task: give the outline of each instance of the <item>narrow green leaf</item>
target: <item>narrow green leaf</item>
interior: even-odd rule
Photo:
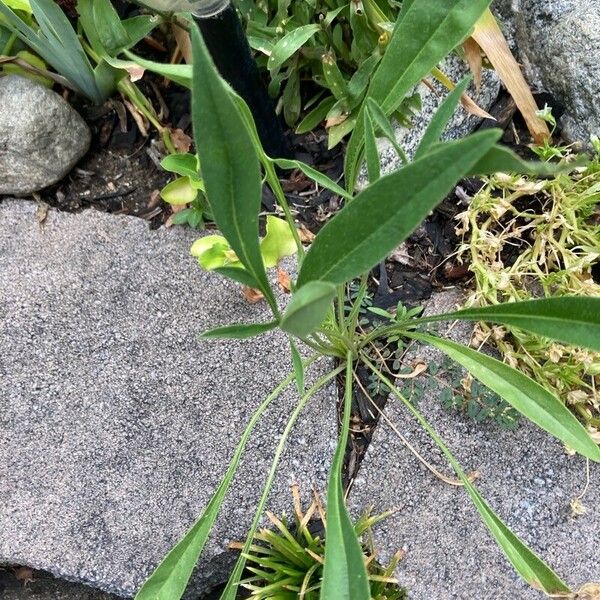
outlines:
[[[462,95],[466,90],[471,80],[471,77],[465,77],[448,95],[433,116],[415,152],[414,158],[416,159],[424,155],[434,143],[438,142],[446,126],[454,114],[459,103]]]
[[[353,525],[346,509],[342,478],[343,461],[347,444],[351,413],[353,373],[352,357],[348,353],[346,365],[343,421],[340,436],[331,468],[327,493],[327,511],[326,540],[323,573],[320,596],[320,600],[367,600],[371,598],[369,581],[365,567],[363,553]]]
[[[259,335],[274,329],[279,323],[275,320],[266,323],[248,324],[238,324],[220,327],[209,330],[201,334],[201,339],[245,339]]]
[[[335,286],[327,282],[315,281],[307,284],[294,293],[280,323],[280,328],[285,331],[300,338],[304,338],[318,328],[324,320],[335,294]]]
[[[392,145],[401,159],[404,163],[408,162],[404,151],[397,142],[395,133],[389,120],[383,112],[380,106],[371,98],[366,99],[365,111],[369,112],[374,125]]]
[[[493,306],[468,308],[445,314],[433,316],[425,320],[431,321],[450,320],[487,321],[512,326],[572,345],[585,347],[600,352],[600,297],[566,296],[562,297],[537,299],[521,302],[505,303]]]
[[[267,63],[267,67],[271,72],[277,69],[309,40],[316,33],[320,30],[320,26],[315,24],[310,24],[294,28],[291,32],[288,33],[277,42],[273,48]]]
[[[553,571],[549,566],[527,547],[494,512],[465,474],[459,463],[436,432],[416,408],[399,392],[391,381],[369,361],[367,357],[363,357],[364,362],[405,406],[415,417],[441,450],[455,471],[485,523],[510,562],[522,578],[530,585],[551,595],[565,594],[570,591],[568,587]]]
[[[298,160],[282,159],[274,159],[271,161],[279,167],[286,169],[298,169],[311,179],[320,185],[330,190],[348,200],[351,200],[353,196],[327,176],[308,165]]]
[[[144,59],[127,50],[123,53],[131,60],[122,60],[111,57],[104,57],[107,62],[116,68],[126,69],[136,65],[140,66],[147,70],[158,74],[167,78],[172,81],[189,89],[192,87],[192,78],[193,74],[191,65],[184,64],[176,65],[161,63]]]
[[[386,115],[392,114],[398,107],[408,92],[466,37],[489,4],[490,0],[422,0],[412,3],[404,10],[396,25],[387,49],[372,78],[366,96],[371,97],[379,104]],[[348,145],[345,160],[346,188],[353,191],[362,155],[364,134],[363,115],[360,115]]]
[[[531,421],[581,454],[600,463],[600,449],[569,409],[556,397],[536,382],[515,369],[495,359],[463,345],[426,334],[411,334],[411,337],[424,341],[438,348],[469,371],[472,375],[514,407]]]
[[[126,30],[122,25],[121,20],[112,4],[109,0],[93,0],[92,9],[93,20],[99,40],[107,54],[112,55],[129,44],[130,40]]]
[[[301,396],[305,394],[305,387],[304,368],[302,359],[295,342],[291,336],[289,339],[290,343],[292,360],[293,366],[298,392]]]
[[[126,49],[135,45],[140,41],[147,36],[161,23],[161,19],[159,15],[138,15],[122,21],[122,25],[126,32],[129,39]]]
[[[299,134],[306,133],[317,127],[326,118],[328,113],[337,100],[333,96],[329,96],[324,99],[312,110],[308,113],[296,128],[296,133]]]
[[[179,600],[182,596],[222,505],[225,496],[234,477],[247,442],[256,424],[261,416],[268,407],[290,383],[295,375],[291,374],[284,379],[262,403],[251,418],[242,435],[224,477],[201,515],[190,528],[183,538],[175,545],[145,582],[135,596],[135,600]]]
[[[313,280],[325,280],[337,284],[343,283],[370,269],[401,243],[422,221],[427,215],[451,190],[455,184],[497,140],[499,133],[495,131],[484,131],[455,142],[443,144],[426,157],[412,163],[370,185],[322,228],[305,257],[298,278],[298,288]]]
[[[365,151],[368,177],[369,183],[373,183],[379,179],[380,175],[380,165],[377,144],[371,114],[368,107],[363,113],[364,115],[365,141]]]
[[[232,247],[239,259],[256,281],[272,309],[276,312],[277,306],[267,278],[259,246],[258,217],[262,196],[262,180],[257,150],[236,101],[218,74],[198,29],[195,25],[192,32],[194,87],[192,109],[194,132],[207,196],[215,222]]]

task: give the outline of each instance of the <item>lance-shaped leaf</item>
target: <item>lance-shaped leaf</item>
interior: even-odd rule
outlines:
[[[273,309],[276,304],[267,279],[259,245],[258,214],[260,209],[262,184],[259,161],[253,140],[235,100],[227,86],[218,74],[197,26],[192,28],[194,91],[192,102],[194,133],[202,170],[207,196],[215,222],[248,272],[253,276]]]
[[[564,297],[535,299],[529,301],[506,303],[492,306],[467,308],[459,311],[428,317],[426,321],[454,320],[487,321],[512,326],[572,345],[586,347],[600,352],[600,297],[566,296]]]
[[[279,324],[275,320],[267,323],[247,324],[237,324],[215,328],[202,333],[201,338],[204,339],[245,339],[259,335],[274,329]]]
[[[581,454],[600,463],[600,449],[577,419],[561,401],[540,385],[522,373],[496,359],[460,344],[426,334],[411,334],[411,337],[424,341],[438,348],[469,371],[472,375],[505,400],[531,421]]]
[[[335,286],[327,282],[315,281],[309,283],[294,293],[280,323],[281,329],[300,338],[304,338],[318,328],[324,320],[335,293]]]
[[[321,600],[337,600],[341,598],[348,600],[369,600],[371,596],[369,583],[365,567],[363,552],[345,505],[345,497],[342,481],[342,469],[347,442],[350,422],[352,397],[352,363],[351,356],[347,357],[344,400],[344,411],[341,431],[330,473],[327,494],[327,512],[326,541],[323,574],[320,597]]]
[[[492,130],[478,133],[459,141],[442,144],[426,157],[410,164],[370,185],[336,215],[318,234],[304,259],[298,278],[298,288],[313,280],[323,280],[339,284],[363,273],[382,260],[408,236],[449,192],[458,180],[476,164],[480,157],[490,149],[499,136],[499,132]]]
[[[379,104],[386,115],[390,115],[400,104],[408,92],[424,77],[448,54],[465,39],[481,15],[489,4],[490,0],[420,0],[403,9],[393,33],[392,38],[367,90],[367,97],[371,97]],[[361,111],[348,146],[345,161],[346,186],[349,190],[353,190],[361,159],[364,141],[364,123]]]
[[[316,33],[320,30],[320,26],[315,24],[310,24],[295,28],[278,41],[273,48],[267,64],[268,69],[272,71],[277,69],[312,37]]]

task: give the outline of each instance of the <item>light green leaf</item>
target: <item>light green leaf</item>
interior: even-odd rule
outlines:
[[[367,91],[367,97],[371,97],[379,104],[386,115],[390,115],[397,109],[408,92],[466,37],[489,4],[491,0],[457,0],[453,1],[427,0],[412,3],[404,10],[396,25],[387,49],[372,78]],[[364,125],[362,113],[360,114],[348,146],[345,161],[346,188],[353,191],[362,155],[364,136]]]
[[[222,235],[208,235],[200,238],[193,243],[190,249],[190,254],[196,258],[201,266],[207,270],[215,270],[227,266],[235,268],[241,267],[241,264],[228,242]]]
[[[166,156],[161,162],[161,167],[167,171],[192,178],[198,178],[199,168],[197,157],[192,154],[186,153],[184,154],[171,154]]]
[[[197,197],[198,191],[191,184],[189,177],[186,176],[180,177],[169,183],[160,191],[160,195],[163,200],[169,204],[177,206],[187,204],[193,201]]]
[[[415,152],[414,158],[416,159],[424,155],[430,148],[435,143],[439,142],[441,136],[448,123],[454,114],[459,103],[462,95],[466,90],[471,80],[471,77],[465,77],[448,95],[433,116]]]
[[[320,30],[320,26],[315,24],[310,24],[294,28],[291,32],[288,33],[277,42],[273,48],[267,63],[267,67],[271,72],[277,69],[309,40],[314,34]]]
[[[330,221],[319,232],[304,259],[298,278],[298,288],[313,280],[325,280],[337,284],[343,283],[367,271],[384,258],[414,231],[431,210],[449,193],[455,184],[495,142],[499,135],[498,131],[484,131],[455,142],[450,142],[442,145],[425,158],[411,163],[397,171],[381,178],[361,192]]]
[[[298,169],[301,171],[308,177],[320,185],[330,190],[348,200],[352,200],[352,195],[332,180],[329,177],[303,162],[297,160],[283,159],[272,159],[272,162],[279,167],[286,169]]]
[[[379,157],[374,129],[370,111],[368,108],[363,112],[364,118],[365,142],[365,151],[368,177],[369,183],[373,183],[379,179],[380,175],[380,166]]]
[[[259,335],[274,329],[279,323],[275,320],[266,323],[248,324],[237,324],[220,327],[209,330],[201,334],[201,339],[245,339]]]
[[[289,304],[282,318],[280,325],[281,329],[300,338],[304,338],[318,328],[324,320],[335,294],[335,286],[327,282],[319,281],[314,281],[308,283],[293,294]]]
[[[227,86],[218,74],[198,29],[195,25],[192,30],[193,65],[195,86],[192,102],[192,110],[194,134],[202,168],[203,179],[212,214],[219,229],[227,239],[239,259],[258,284],[273,311],[277,313],[277,305],[267,279],[259,244],[258,219],[262,196],[262,180],[257,150],[244,118]]]
[[[265,267],[270,268],[275,266],[283,257],[295,255],[297,249],[293,234],[287,221],[276,217],[272,215],[268,215],[266,221],[266,235],[261,241],[260,248],[263,258]]]
[[[14,10],[19,10],[31,15],[31,8],[29,0],[2,0],[4,4],[13,9]]]
[[[567,585],[553,572],[551,568],[526,546],[494,512],[465,474],[459,463],[436,432],[410,401],[409,401],[395,388],[394,384],[365,357],[363,357],[365,363],[379,378],[416,418],[422,426],[433,439],[454,469],[486,525],[514,568],[527,583],[537,589],[542,590],[549,595],[563,595],[570,591]]]
[[[132,47],[148,35],[163,21],[159,15],[138,15],[124,20],[121,23],[127,34],[129,41],[126,48]]]
[[[292,360],[298,393],[303,396],[305,392],[304,368],[301,356],[296,345],[293,338],[291,337],[289,338],[291,350]]]
[[[411,337],[424,341],[438,348],[469,371],[472,375],[514,407],[531,421],[581,454],[600,463],[600,449],[569,409],[556,397],[536,382],[515,369],[495,359],[463,345],[426,334],[411,334]]]
[[[521,302],[505,303],[493,306],[468,308],[455,312],[439,315],[426,319],[430,321],[449,320],[487,321],[512,326],[572,345],[585,347],[600,352],[600,297],[566,296],[562,297],[537,299]]]
[[[342,471],[349,430],[353,389],[352,358],[349,353],[346,360],[344,411],[340,436],[332,464],[327,491],[327,510],[326,541],[323,574],[320,596],[320,600],[338,600],[342,598],[349,600],[367,600],[371,598],[369,581],[365,567],[362,549],[345,505],[345,497],[342,482]]]
[[[131,60],[122,60],[111,57],[104,57],[114,68],[128,69],[137,65],[147,70],[158,74],[167,78],[172,81],[189,89],[192,87],[192,66],[185,64],[178,65],[161,63],[144,59],[127,50],[123,53]]]
[[[202,514],[194,523],[182,539],[175,545],[145,582],[135,596],[135,600],[179,600],[183,594],[210,532],[222,505],[225,496],[234,477],[246,444],[256,424],[264,412],[289,384],[293,378],[293,374],[289,374],[262,403],[251,418],[241,437],[225,475]]]

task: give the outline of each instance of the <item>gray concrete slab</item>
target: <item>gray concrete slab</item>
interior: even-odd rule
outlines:
[[[410,600],[476,600],[489,599],[534,600],[545,596],[520,581],[484,526],[465,492],[438,479],[410,453],[387,422],[380,421],[351,495],[352,510],[356,513],[371,505],[379,512],[396,506],[400,511],[375,528],[375,542],[384,560],[401,548],[407,552],[396,573],[401,585],[408,587]],[[419,408],[457,457],[466,471],[480,471],[476,485],[495,511],[575,590],[588,581],[600,581],[600,470],[596,464],[591,466],[589,487],[580,502],[588,511],[580,517],[571,516],[570,501],[581,494],[586,486],[586,461],[580,457],[568,456],[560,443],[523,419],[515,432],[502,430],[492,422],[477,424],[464,414],[442,408],[439,396],[444,386],[436,384],[421,398]],[[387,417],[428,462],[450,477],[453,473],[435,445],[398,401],[390,401],[386,409]],[[434,295],[427,311],[433,314],[454,308],[460,296],[451,292]],[[412,353],[409,362],[441,363],[442,355],[437,351],[420,347]],[[469,341],[469,326],[457,325],[448,334],[457,341]]]
[[[0,562],[27,565],[125,596],[132,595],[166,552],[200,513],[224,472],[242,429],[261,400],[291,370],[286,339],[275,332],[253,340],[200,342],[197,335],[208,328],[232,322],[267,319],[265,306],[247,304],[236,285],[201,270],[187,252],[197,233],[179,228],[151,231],[145,221],[88,210],[76,215],[51,211],[42,226],[36,220],[34,203],[6,200],[0,204],[0,544]],[[275,403],[253,437],[196,579],[196,590],[205,590],[223,577],[229,560],[226,550],[229,540],[242,539],[251,519],[275,445],[298,396],[292,388]],[[323,490],[335,442],[335,392],[332,386],[311,401],[294,431],[269,502],[270,511],[280,512],[290,505],[289,485],[294,479],[307,493],[313,485]]]

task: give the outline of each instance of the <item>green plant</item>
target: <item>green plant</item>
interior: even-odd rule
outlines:
[[[501,175],[493,176],[474,198],[466,211],[457,216],[460,223],[458,232],[464,236],[458,257],[469,262],[469,268],[474,275],[474,291],[467,303],[482,306],[530,299],[536,297],[575,295],[595,297],[600,295],[600,285],[593,279],[592,270],[600,259],[600,226],[597,217],[600,200],[600,155],[596,155],[588,164],[570,175],[562,174],[545,180],[531,181],[521,177]],[[525,372],[575,410],[586,423],[600,431],[600,354],[577,346],[558,343],[542,336],[521,331],[514,327],[490,326],[482,323],[477,326],[473,342],[478,346],[486,341],[499,349],[505,362]]]
[[[322,533],[326,524],[326,516],[317,493],[305,513],[302,508],[299,491],[295,485],[292,490],[294,497],[294,516],[291,525],[284,515],[281,519],[267,511],[267,516],[275,530],[264,528],[255,535],[254,542],[244,556],[248,563],[247,569],[254,575],[242,581],[240,585],[250,591],[252,600],[264,600],[276,598],[303,598],[307,600],[319,599],[325,550],[325,540]],[[400,600],[405,598],[405,591],[398,586],[393,573],[403,554],[399,551],[385,568],[376,560],[372,541],[371,528],[392,513],[373,516],[367,511],[353,525],[355,534],[359,539],[367,538],[363,551],[368,574],[371,598],[375,600]],[[234,543],[229,547],[243,549],[244,543]]]
[[[369,600],[370,590],[364,555],[346,508],[341,473],[349,432],[353,383],[358,363],[377,376],[427,432],[447,458],[488,528],[518,573],[530,584],[550,594],[568,593],[568,586],[509,529],[484,500],[439,436],[419,411],[368,356],[374,341],[391,337],[428,343],[442,351],[531,421],[591,460],[600,461],[600,449],[574,415],[551,393],[516,369],[470,348],[431,334],[429,324],[446,320],[486,321],[516,327],[564,342],[600,350],[600,298],[560,297],[473,308],[427,317],[393,315],[366,332],[357,328],[369,271],[406,238],[462,177],[497,172],[550,172],[557,167],[528,164],[497,144],[501,131],[482,131],[459,141],[440,143],[439,135],[460,97],[452,93],[432,122],[416,159],[389,175],[379,178],[374,133],[377,121],[401,101],[413,83],[429,71],[446,49],[465,37],[487,2],[441,3],[436,0],[406,1],[384,57],[399,58],[400,64],[380,63],[368,88],[364,111],[369,112],[358,135],[359,118],[353,134],[355,154],[346,161],[351,166],[364,146],[371,182],[359,194],[341,191],[347,205],[323,227],[305,254],[274,167],[297,167],[331,189],[340,190],[336,183],[302,163],[268,158],[262,149],[247,107],[218,76],[198,29],[192,29],[194,86],[192,112],[204,183],[214,219],[240,266],[223,265],[217,272],[261,291],[272,313],[271,321],[228,325],[205,332],[204,338],[246,338],[277,328],[288,336],[294,369],[261,404],[246,428],[225,475],[203,513],[138,591],[137,600],[181,598],[235,473],[249,436],[261,415],[282,390],[295,381],[300,397],[280,438],[248,536],[221,598],[233,600],[260,522],[277,466],[291,429],[313,394],[340,373],[345,375],[342,425],[328,483],[326,541],[320,599]],[[263,178],[274,192],[297,246],[299,269],[288,306],[282,311],[269,284],[261,252],[258,217]],[[304,372],[321,357],[335,357],[338,365],[309,387]],[[349,312],[343,309],[347,301],[347,283],[359,278],[359,291]],[[299,341],[314,351],[313,357],[303,361],[298,350]],[[394,73],[398,76],[385,84],[383,77]],[[353,190],[353,177],[347,179],[348,190]]]

